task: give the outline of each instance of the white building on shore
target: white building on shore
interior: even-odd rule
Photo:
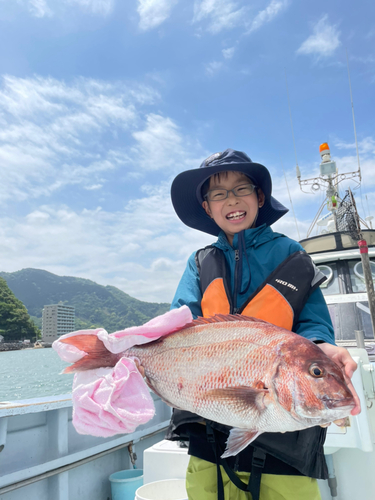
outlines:
[[[59,338],[61,335],[75,331],[75,308],[72,306],[65,305],[60,302],[59,304],[51,305],[45,305],[43,310],[42,319],[42,341],[50,343]]]

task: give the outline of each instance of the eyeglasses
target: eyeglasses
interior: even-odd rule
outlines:
[[[242,184],[230,190],[222,189],[213,189],[207,192],[204,198],[210,201],[220,201],[224,200],[228,198],[230,191],[237,197],[242,197],[250,195],[254,192],[257,187],[252,184],[246,183],[247,184]]]

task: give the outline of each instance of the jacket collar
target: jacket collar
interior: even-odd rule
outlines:
[[[256,247],[266,242],[274,239],[283,235],[274,232],[271,228],[265,224],[261,226],[256,228],[251,228],[244,231],[244,236],[246,248],[252,247]],[[233,246],[230,245],[224,232],[222,230],[219,234],[218,239],[213,245],[217,247],[224,251],[238,249],[238,234],[235,234],[233,241]]]

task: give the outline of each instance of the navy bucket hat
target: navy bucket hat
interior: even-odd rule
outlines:
[[[221,153],[215,153],[202,162],[199,168],[185,171],[179,174],[174,180],[171,187],[171,197],[174,208],[178,216],[185,225],[212,235],[217,236],[221,230],[214,220],[208,217],[202,206],[203,199],[201,190],[204,182],[216,173],[227,171],[234,171],[241,172],[248,176],[257,187],[261,188],[265,196],[265,203],[259,210],[256,222],[256,227],[266,224],[270,226],[289,211],[271,195],[272,191],[272,183],[270,174],[266,167],[253,161],[244,153],[232,149],[228,149]]]

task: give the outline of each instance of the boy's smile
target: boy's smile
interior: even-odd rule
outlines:
[[[202,205],[206,212],[226,234],[228,240],[232,245],[234,234],[243,230],[252,227],[259,209],[264,203],[264,195],[262,191],[258,189],[258,197],[255,191],[251,194],[244,196],[235,196],[233,192],[229,192],[226,199],[218,201],[204,201]],[[251,182],[247,176],[239,172],[228,171],[210,178],[209,190],[216,189],[222,189],[231,190],[241,185]]]
[[[232,212],[228,214],[227,214],[226,218],[231,221],[240,221],[244,219],[246,215],[246,212],[240,211],[235,211],[237,212]]]

